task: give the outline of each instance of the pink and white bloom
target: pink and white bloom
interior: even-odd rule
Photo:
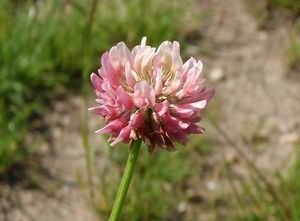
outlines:
[[[140,45],[135,46],[131,52],[123,42],[122,42],[111,48],[109,52],[105,52],[101,58],[101,67],[98,71],[98,74],[92,73],[91,78],[97,97],[96,101],[98,105],[88,110],[103,117],[106,123],[106,126],[95,132],[101,134],[107,133],[111,135],[109,140],[112,146],[120,142],[128,142],[132,140],[142,139],[148,146],[150,153],[157,147],[174,150],[174,141],[183,144],[187,143],[189,134],[200,134],[204,132],[203,128],[197,125],[200,120],[200,114],[214,94],[214,89],[206,90],[204,85],[205,81],[202,72],[203,65],[201,61],[191,58],[184,63],[183,62],[180,55],[180,47],[178,42],[173,42],[165,41],[156,49],[146,45],[146,38],[144,37]]]

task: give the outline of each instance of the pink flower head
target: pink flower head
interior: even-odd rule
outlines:
[[[205,81],[203,77],[202,70],[203,66],[201,61],[191,58],[183,64],[180,54],[180,47],[178,42],[173,42],[165,41],[156,49],[146,45],[146,38],[144,37],[140,45],[135,46],[131,52],[123,42],[122,42],[111,48],[109,52],[105,52],[101,58],[101,63],[102,67],[98,70],[98,74],[91,74],[91,79],[97,95],[96,101],[99,105],[89,109],[94,113],[102,116],[106,122],[106,126],[95,132],[99,134],[107,133],[111,135],[110,139],[111,145],[127,141],[141,139],[148,145],[150,153],[157,147],[174,150],[174,141],[185,145],[188,140],[188,135],[192,133],[200,134],[204,132],[204,129],[196,124],[200,119],[200,114],[214,94],[214,90],[206,90],[204,85]]]

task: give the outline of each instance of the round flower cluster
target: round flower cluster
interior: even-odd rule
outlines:
[[[94,73],[91,76],[91,80],[95,89],[97,97],[96,101],[98,105],[88,110],[103,117],[106,123],[106,126],[95,132],[100,134],[107,133],[112,135],[109,140],[112,146],[119,142],[128,142],[132,140],[142,139],[148,146],[151,153],[156,147],[174,150],[174,142],[185,144],[187,143],[189,134],[194,133],[199,134],[204,132],[204,129],[196,124],[200,119],[200,114],[214,94],[214,89],[206,90],[204,85],[205,81],[203,77],[202,70],[203,66],[201,61],[191,58],[183,63],[180,54],[180,47],[178,42],[173,42],[165,41],[157,49],[146,45],[146,38],[144,37],[140,45],[135,46],[131,52],[123,42],[122,42],[111,48],[109,52],[105,52],[101,58],[101,63],[102,67],[98,70],[98,75]]]

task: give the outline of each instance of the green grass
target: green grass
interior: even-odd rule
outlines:
[[[224,185],[223,194],[219,195],[225,203],[226,210],[220,219],[228,221],[234,220],[245,221],[295,221],[299,220],[300,196],[300,153],[298,149],[300,145],[299,141],[295,145],[293,154],[290,154],[289,164],[278,168],[270,168],[267,170],[262,168],[255,158],[250,158],[244,147],[234,140],[216,124],[212,120],[212,123],[224,140],[235,152],[239,161],[244,164],[236,164],[232,161],[226,159],[224,151],[223,154],[223,167],[222,174]],[[247,147],[252,147],[259,144],[254,139],[252,144]]]
[[[298,16],[299,16],[300,12],[300,1],[298,0],[268,0],[269,6],[283,9],[288,11],[292,13],[293,15]]]
[[[272,175],[270,177],[278,198],[275,201],[261,181],[254,174],[250,175],[250,179],[244,180],[239,180],[238,184],[241,188],[233,194],[236,204],[236,208],[230,212],[227,220],[254,221],[296,221],[300,220],[300,179],[300,153],[298,152],[291,166],[288,171],[277,171]]]
[[[121,216],[124,221],[130,217],[130,221],[137,221],[141,220],[145,221],[164,220],[174,220],[176,217],[175,212],[179,202],[186,200],[183,187],[187,182],[189,177],[197,175],[201,172],[202,168],[199,156],[194,153],[198,151],[194,145],[188,145],[185,147],[181,148],[174,152],[170,152],[163,150],[157,150],[150,156],[145,145],[142,147],[135,170],[133,178]],[[100,201],[96,203],[96,208],[102,218],[106,220],[112,207],[119,183],[121,175],[121,170],[124,168],[128,154],[128,147],[124,145],[120,145],[114,149],[110,147],[106,147],[106,154],[107,164],[104,170],[99,172],[99,177],[100,183],[99,187]],[[197,144],[203,146],[209,143],[208,138],[199,138]]]
[[[285,186],[287,192],[286,198],[289,199],[291,208],[292,214],[294,220],[300,220],[300,209],[299,211],[300,205],[300,159],[300,153],[298,153],[297,157],[291,171],[289,179],[286,181]]]
[[[291,37],[290,44],[288,50],[288,66],[290,70],[295,70],[295,71],[299,70],[300,54],[300,42],[295,34],[294,33]]]
[[[289,70],[297,72],[299,72],[300,68],[300,19],[294,26],[293,30],[292,31],[288,47],[288,54],[287,58],[288,60],[288,64]]]
[[[286,15],[290,15],[290,19],[293,23],[293,25],[289,42],[287,56],[287,63],[289,70],[290,71],[294,72],[298,72],[300,67],[299,68],[300,56],[300,42],[299,37],[300,17],[300,1],[298,0],[268,0],[268,9],[270,10],[270,14],[272,14],[272,12],[277,11],[284,12],[282,16],[282,18],[288,19]],[[275,14],[276,17],[279,14]]]
[[[199,22],[197,16],[192,18],[188,16],[193,2],[153,0],[148,2],[141,0],[125,0],[98,1],[93,17],[91,8],[92,0],[85,1],[81,0],[61,1],[57,0],[51,1],[17,1],[1,0],[0,5],[0,108],[1,112],[0,119],[0,174],[4,172],[15,162],[23,161],[28,155],[35,144],[31,142],[26,142],[26,137],[34,131],[44,132],[45,128],[35,121],[49,111],[51,100],[62,96],[71,89],[73,93],[80,93],[83,80],[82,75],[97,69],[100,53],[106,50],[119,41],[124,41],[130,46],[139,43],[142,36],[148,36],[148,42],[156,45],[165,40],[183,40],[186,32],[191,29],[198,28]],[[85,46],[89,46],[87,51]]]
[[[55,38],[56,31],[51,28],[52,21],[49,22],[47,33],[43,33],[46,29],[43,21],[38,21],[34,18],[29,18],[28,15],[29,6],[24,5],[25,9],[19,8],[4,1],[1,2],[0,39],[0,92],[1,96],[0,101],[0,108],[1,112],[0,121],[1,129],[0,134],[1,138],[0,145],[0,173],[13,162],[17,160],[21,160],[28,151],[24,146],[22,142],[28,131],[33,129],[32,118],[33,114],[39,114],[44,110],[45,106],[43,103],[47,101],[47,96],[54,92],[53,89],[64,82],[64,75],[57,72],[53,59],[52,50],[48,45],[52,43]]]

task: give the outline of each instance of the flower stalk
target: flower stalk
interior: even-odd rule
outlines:
[[[133,175],[134,169],[137,159],[141,144],[141,140],[140,139],[136,141],[133,141],[131,147],[127,161],[124,173],[122,177],[121,181],[115,201],[113,207],[109,220],[110,221],[118,221],[121,213],[122,209],[128,190],[131,180]]]

